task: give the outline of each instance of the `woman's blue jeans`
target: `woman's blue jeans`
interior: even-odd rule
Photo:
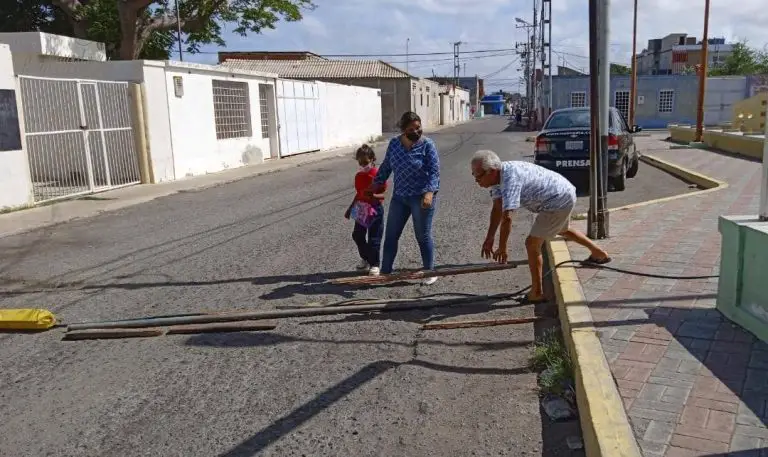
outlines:
[[[432,207],[425,209],[421,207],[422,196],[407,197],[393,196],[390,203],[386,225],[383,248],[381,274],[391,274],[398,249],[399,239],[409,218],[412,217],[415,235],[419,246],[424,269],[429,270],[434,269],[434,243],[432,235],[432,224],[437,204],[437,196],[434,197]]]

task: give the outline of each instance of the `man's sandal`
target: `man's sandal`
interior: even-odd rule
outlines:
[[[609,257],[607,257],[602,259],[598,259],[592,256],[589,256],[585,261],[584,259],[583,263],[599,265],[603,265],[611,262],[613,260]]]

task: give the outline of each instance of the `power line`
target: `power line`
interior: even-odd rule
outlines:
[[[506,70],[514,64],[518,62],[519,58],[514,59],[497,70],[488,74],[484,76],[483,75],[483,79],[489,79],[501,73]]]
[[[475,60],[507,56],[514,55],[514,53],[509,52],[505,53],[501,53],[489,55],[462,57],[461,61],[470,60]],[[416,63],[439,62],[453,62],[454,58],[444,58],[440,59],[423,59],[409,60],[408,63]],[[401,63],[406,63],[406,61],[400,61],[382,60],[390,64]]]
[[[454,52],[428,52],[426,53],[399,53],[389,54],[385,53],[351,54],[318,54],[319,56],[329,58],[369,57],[400,57],[423,56],[454,55]],[[462,51],[461,54],[479,54],[514,51],[514,48],[501,48],[499,49],[486,49]],[[231,52],[235,53],[239,52],[246,53],[254,51],[221,50],[223,51],[199,51],[200,54],[217,54],[220,52]],[[268,53],[269,51],[255,51]]]

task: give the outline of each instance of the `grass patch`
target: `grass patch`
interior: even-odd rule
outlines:
[[[571,390],[573,383],[573,366],[566,347],[563,342],[559,329],[549,329],[533,344],[533,353],[530,360],[531,367],[539,373],[539,385],[543,394],[562,395]]]
[[[587,219],[587,215],[585,214],[574,214],[571,216],[571,220],[577,220],[575,221],[581,220],[585,220]]]

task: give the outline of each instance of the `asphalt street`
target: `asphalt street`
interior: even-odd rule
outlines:
[[[0,334],[0,456],[471,456],[570,456],[564,437],[578,433],[578,423],[553,424],[540,412],[535,375],[527,367],[535,329],[530,325],[461,330],[423,331],[420,324],[450,318],[524,317],[543,312],[510,300],[492,304],[367,316],[341,316],[280,321],[276,331],[107,341],[62,342],[60,329],[38,334]],[[429,288],[410,283],[363,289],[323,284],[329,278],[349,275],[357,260],[349,223],[342,216],[353,194],[353,157],[325,161],[208,189],[178,194],[129,208],[0,240],[0,299],[4,308],[28,307],[52,309],[64,323],[203,311],[254,310],[326,304],[357,297],[416,297],[436,293],[491,294],[514,291],[529,284],[527,269],[444,278]],[[489,193],[475,186],[467,161],[476,148],[494,149],[505,159],[527,159],[532,147],[522,132],[510,132],[504,118],[487,118],[433,134],[441,154],[441,187],[434,230],[438,265],[478,264],[490,205]],[[419,267],[419,253],[410,228],[406,228],[397,262],[399,268]],[[533,216],[523,212],[516,217],[509,257],[524,258],[522,243]],[[669,185],[641,184],[657,194],[687,187],[664,174]],[[635,182],[641,183],[655,175],[644,166]],[[622,195],[633,196],[633,181]],[[635,201],[658,197],[636,194]]]

